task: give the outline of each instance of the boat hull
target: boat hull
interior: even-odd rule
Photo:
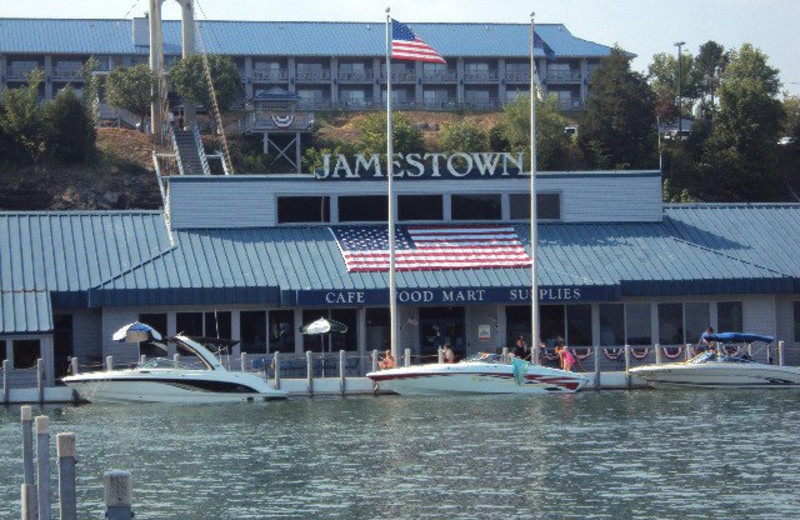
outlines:
[[[706,388],[795,388],[800,387],[800,368],[775,366],[756,363],[705,363],[697,364],[655,365],[634,368],[630,370],[631,375],[640,378],[652,386],[663,388],[679,388],[683,387]]]
[[[579,390],[588,383],[587,379],[575,373],[534,365],[530,365],[523,381],[519,385],[514,377],[512,365],[502,364],[460,363],[458,364],[444,364],[424,365],[391,369],[367,374],[369,378],[379,385],[381,390],[390,391],[403,395],[449,395],[472,394],[556,394],[573,393]]]
[[[76,391],[82,399],[95,403],[105,402],[112,403],[137,402],[184,404],[203,404],[257,401],[287,398],[289,393],[272,389],[267,382],[252,375],[228,373],[225,379],[211,379],[207,377],[187,375],[165,378],[132,373],[101,372],[71,376],[61,379],[65,384]]]

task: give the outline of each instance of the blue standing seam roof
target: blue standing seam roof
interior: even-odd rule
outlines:
[[[52,302],[48,291],[8,291],[0,290],[0,335],[18,335],[47,333],[53,330]]]
[[[381,57],[385,52],[385,29],[383,23],[356,22],[288,22],[198,21],[207,52],[227,55],[302,56],[328,57],[335,56]],[[148,47],[133,45],[133,20],[39,19],[0,18],[0,53],[107,54],[111,55],[148,54]],[[529,54],[529,24],[475,23],[407,23],[419,36],[444,56],[485,57],[512,57],[527,58]],[[536,24],[536,57],[560,58],[581,57],[601,58],[610,54],[611,47],[574,37],[563,24]],[[181,21],[163,21],[164,51],[167,55],[181,55]]]

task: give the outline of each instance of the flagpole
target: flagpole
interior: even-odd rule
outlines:
[[[531,322],[532,328],[531,341],[532,362],[538,365],[540,348],[539,323],[538,285],[537,268],[537,222],[535,180],[537,165],[535,130],[535,111],[536,97],[534,46],[535,26],[534,19],[535,13],[531,11],[530,32],[530,101],[531,105],[530,130],[530,157],[531,161],[530,174],[530,236],[531,258]]]
[[[399,360],[399,348],[397,335],[398,325],[396,301],[395,242],[394,206],[393,187],[393,137],[391,75],[391,56],[392,34],[390,8],[386,7],[386,64],[387,86],[386,96],[387,100],[387,179],[388,211],[388,236],[389,258],[389,297],[390,319],[390,346],[393,358]]]

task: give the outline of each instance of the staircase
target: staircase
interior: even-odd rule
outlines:
[[[194,129],[189,130],[173,130],[173,143],[180,166],[181,173],[185,175],[207,175],[211,173],[199,137],[199,133]]]

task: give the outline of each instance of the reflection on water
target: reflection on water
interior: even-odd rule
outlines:
[[[278,403],[210,407],[148,405],[119,407],[95,405],[47,409],[54,433],[71,430],[77,433],[80,518],[102,518],[102,472],[113,468],[132,469],[136,519],[387,518],[677,518],[792,518],[800,511],[800,406],[800,393],[792,391],[708,392],[598,392],[542,397],[399,398],[393,397],[293,401]],[[19,407],[0,412],[0,518],[17,518],[21,477]]]

